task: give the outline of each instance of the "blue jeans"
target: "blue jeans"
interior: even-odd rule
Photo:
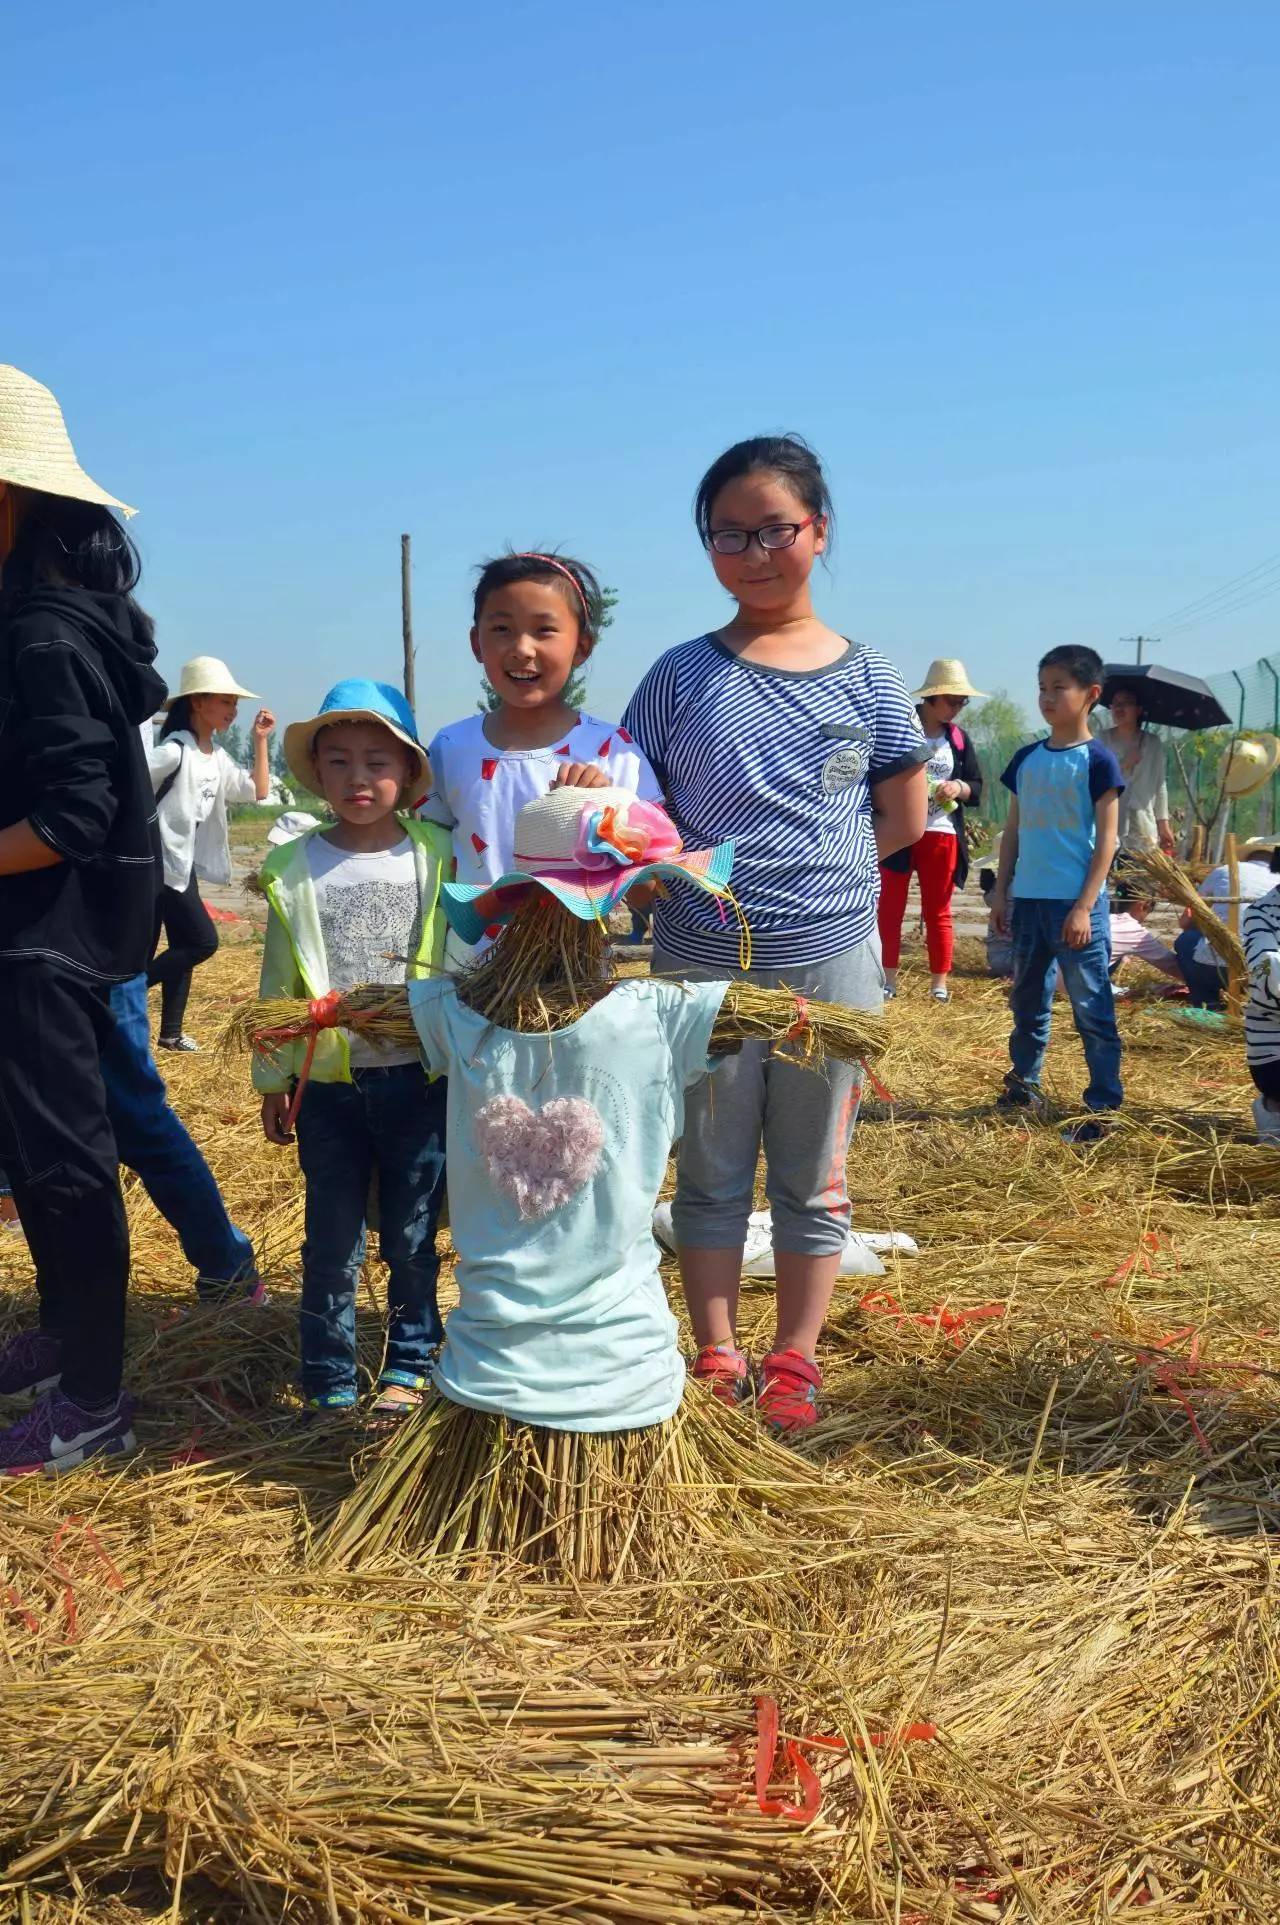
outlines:
[[[311,1397],[356,1387],[356,1293],[366,1245],[367,1202],[372,1178],[377,1175],[381,1255],[389,1268],[387,1345],[384,1372],[419,1378],[443,1332],[437,1305],[436,1229],[444,1195],[446,1082],[429,1082],[420,1064],[353,1069],[351,1083],[309,1083],[297,1117],[297,1135],[306,1188],[300,1340],[304,1392]]]
[[[1174,944],[1174,953],[1188,988],[1191,1006],[1213,1009],[1221,1007],[1225,995],[1226,970],[1194,959],[1194,952],[1203,939],[1199,930],[1193,926],[1179,933]]]
[[[145,976],[141,975],[110,989],[111,1027],[100,1060],[109,1117],[121,1162],[136,1172],[156,1207],[177,1232],[185,1257],[197,1270],[197,1288],[203,1295],[217,1296],[217,1286],[253,1272],[255,1255],[249,1238],[231,1222],[215,1181],[201,1153],[168,1101],[166,1089],[151,1052]]]
[[[1067,901],[1015,898],[1012,906],[1013,980],[1010,1001],[1014,1024],[1009,1044],[1012,1069],[1005,1082],[1011,1090],[1039,1085],[1050,1034],[1052,1008],[1059,966],[1085,1052],[1090,1077],[1083,1104],[1091,1111],[1115,1110],[1124,1102],[1120,1073],[1121,1045],[1115,1017],[1110,973],[1109,908],[1104,895],[1091,912],[1091,940],[1081,949],[1068,947],[1062,939],[1063,924],[1073,904]]]

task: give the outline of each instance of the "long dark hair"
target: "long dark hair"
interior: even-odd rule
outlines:
[[[711,516],[717,496],[728,483],[755,472],[771,473],[788,486],[811,514],[822,515],[827,525],[828,548],[834,538],[834,509],[827,480],[817,453],[801,436],[789,434],[751,437],[735,444],[721,454],[705,473],[695,494],[694,513],[696,528],[705,545],[709,539]]]
[[[14,545],[4,564],[4,585],[7,592],[28,593],[40,585],[61,584],[100,594],[118,595],[126,599],[134,625],[150,638],[155,625],[132,597],[142,572],[138,550],[124,527],[106,507],[28,489]]]
[[[183,730],[196,734],[192,714],[190,697],[180,696],[174,699],[168,710],[160,731],[159,739],[163,740],[176,731]]]

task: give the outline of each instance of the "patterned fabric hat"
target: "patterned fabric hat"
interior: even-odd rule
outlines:
[[[632,885],[652,877],[684,880],[726,900],[733,856],[732,841],[699,851],[685,851],[672,819],[659,805],[639,800],[632,791],[609,787],[582,788],[564,785],[526,804],[516,817],[513,868],[493,884],[443,884],[441,895],[446,916],[461,940],[476,945],[494,924],[508,920],[511,912],[482,899],[500,890],[534,882],[552,893],[571,914],[584,921],[605,920]]]

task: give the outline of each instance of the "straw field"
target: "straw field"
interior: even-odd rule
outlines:
[[[886,1052],[849,1167],[859,1223],[911,1232],[922,1255],[839,1288],[824,1352],[828,1416],[764,1483],[746,1422],[730,1421],[707,1452],[695,1520],[649,1519],[645,1559],[616,1579],[574,1583],[492,1558],[429,1555],[394,1538],[357,1574],[316,1553],[350,1486],[351,1431],[301,1424],[293,1381],[300,1196],[294,1157],[262,1143],[243,1059],[166,1058],[173,1093],[270,1273],[271,1303],[254,1311],[198,1311],[173,1234],[131,1189],[136,1271],[129,1339],[141,1455],[117,1471],[18,1481],[0,1494],[0,1921],[133,1925],[145,1921],[452,1921],[680,1925],[695,1920],[1038,1921],[1280,1919],[1280,1598],[1273,1555],[1280,1512],[1280,1159],[1248,1141],[1248,1081],[1231,1035],[1184,1029],[1144,990],[1121,1009],[1131,1106],[1122,1130],[1087,1153],[991,1116],[1008,1034],[1000,988],[977,977],[977,946],[963,945],[954,1003],[939,1010],[910,950]],[[257,943],[241,928],[197,979],[189,1025],[207,1044],[256,981]],[[30,1281],[21,1244],[2,1246],[6,1328],[30,1314]],[[1070,1116],[1082,1069],[1060,1011],[1049,1084]],[[769,1286],[744,1294],[743,1335],[759,1353],[771,1338]],[[361,1340],[375,1368],[381,1271],[373,1262]]]

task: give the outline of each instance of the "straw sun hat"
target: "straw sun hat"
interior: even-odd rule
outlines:
[[[51,391],[12,365],[0,364],[0,482],[76,500],[100,504],[131,518],[137,511],[101,488],[79,465],[59,405]]]
[[[957,658],[938,658],[931,662],[923,686],[913,691],[913,699],[921,700],[936,696],[951,695],[969,698],[982,698],[985,692],[975,689],[970,682],[963,662]]]
[[[182,666],[179,690],[170,695],[164,706],[168,710],[177,700],[203,694],[235,697],[239,699],[258,699],[255,693],[240,686],[233,678],[226,664],[219,659],[209,656],[193,658]]]
[[[1241,798],[1252,794],[1263,787],[1280,768],[1280,738],[1269,732],[1238,739],[1233,746],[1223,781],[1224,794],[1231,798]]]

